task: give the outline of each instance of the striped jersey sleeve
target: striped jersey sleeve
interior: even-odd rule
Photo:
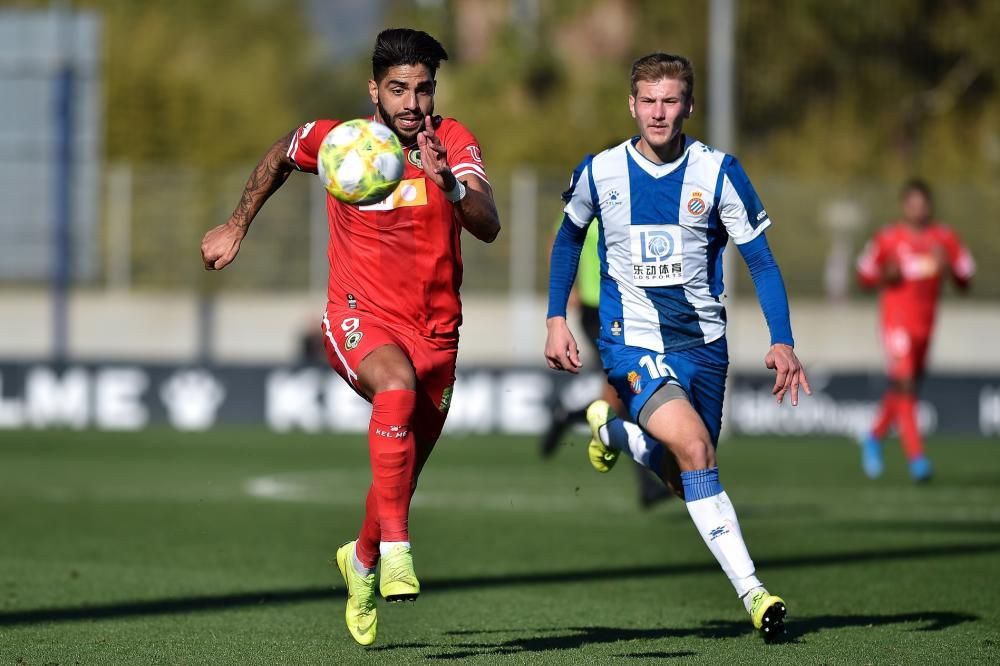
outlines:
[[[565,203],[564,212],[571,222],[581,229],[587,227],[595,217],[596,209],[592,193],[591,182],[591,165],[594,155],[587,155],[584,159],[574,170],[569,187],[562,196]]]
[[[443,121],[439,131],[447,152],[448,161],[453,174],[457,178],[467,177],[473,174],[489,185],[489,181],[480,145],[472,133],[458,121],[448,118]]]
[[[741,245],[754,239],[770,225],[770,219],[746,172],[736,158],[727,156],[723,162],[720,175],[721,187],[719,194],[719,216],[730,236],[736,244]]]

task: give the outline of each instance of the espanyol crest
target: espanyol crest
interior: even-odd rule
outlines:
[[[693,215],[700,215],[705,211],[707,207],[702,197],[701,192],[694,192],[688,202],[687,207],[688,212]]]

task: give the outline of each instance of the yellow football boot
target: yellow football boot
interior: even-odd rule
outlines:
[[[404,545],[398,545],[381,557],[380,590],[383,597],[390,602],[414,601],[420,594],[420,585],[414,570],[411,548]]]
[[[599,433],[599,429],[617,416],[606,400],[596,400],[587,407],[586,416],[592,434],[592,438],[588,446],[588,457],[595,470],[601,473],[607,473],[616,464],[620,451],[607,447],[602,443]]]
[[[780,597],[769,594],[765,589],[754,593],[750,605],[750,614],[754,628],[760,631],[766,642],[779,639],[785,635],[784,619],[786,614],[786,608],[784,602]]]
[[[337,565],[343,577],[347,590],[347,600],[345,617],[348,630],[357,643],[365,646],[370,645],[375,641],[377,628],[377,617],[374,573],[364,576],[358,573],[353,564],[356,541],[351,541],[339,548],[336,555]]]

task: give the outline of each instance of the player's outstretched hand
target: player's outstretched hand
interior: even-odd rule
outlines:
[[[881,269],[881,275],[882,283],[888,285],[896,284],[901,281],[903,277],[901,267],[898,261],[890,258],[886,260]]]
[[[231,221],[217,226],[206,233],[201,244],[201,252],[204,265],[206,270],[220,270],[233,261],[238,253],[241,242],[246,233],[244,228],[237,225]]]
[[[552,317],[547,320],[547,338],[545,348],[545,355],[548,365],[551,369],[562,370],[576,374],[582,366],[579,356],[579,351],[576,341],[569,328],[564,317]]]
[[[433,118],[429,115],[424,117],[424,129],[417,134],[417,141],[420,152],[420,159],[425,173],[431,181],[444,191],[450,191],[455,185],[455,179],[447,160],[447,151],[435,131]]]
[[[766,367],[776,371],[776,380],[772,392],[780,405],[787,391],[791,393],[791,404],[795,407],[798,403],[798,397],[800,385],[807,395],[811,395],[811,390],[804,367],[797,357],[792,347],[784,344],[773,344],[765,358]]]

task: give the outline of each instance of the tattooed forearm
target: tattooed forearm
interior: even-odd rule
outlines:
[[[230,218],[230,222],[245,230],[270,196],[284,184],[293,169],[293,165],[287,154],[294,132],[283,137],[274,143],[252,172],[246,184],[240,200]]]

